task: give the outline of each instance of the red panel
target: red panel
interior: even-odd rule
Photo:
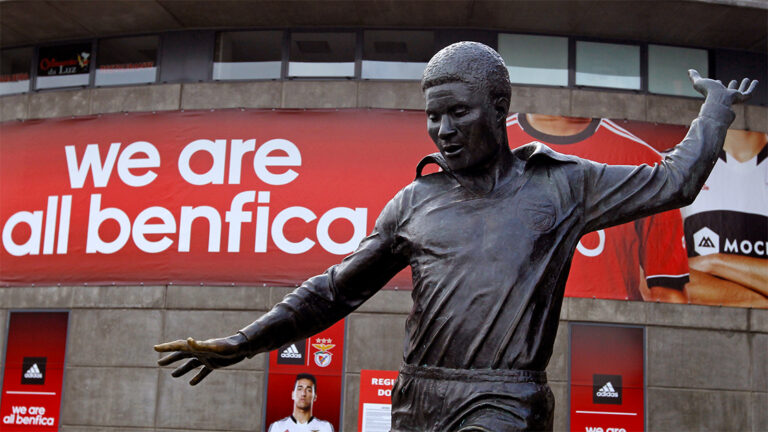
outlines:
[[[10,316],[0,410],[0,431],[58,431],[67,332],[68,312],[12,312]]]
[[[342,378],[344,362],[344,343],[345,321],[341,320],[329,328],[303,341],[283,347],[269,353],[269,369],[267,387],[267,397],[266,428],[274,421],[291,415],[293,408],[293,401],[291,396],[298,373],[308,373],[314,375],[317,381],[316,394],[317,398],[313,406],[313,415],[319,419],[330,422],[335,430],[339,430],[340,421],[342,386]]]
[[[594,325],[572,324],[570,328],[571,342],[570,375],[570,427],[571,431],[594,432],[627,432],[644,430],[644,355],[643,328]]]

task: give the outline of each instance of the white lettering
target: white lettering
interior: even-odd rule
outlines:
[[[752,250],[752,244],[747,240],[742,240],[740,244],[741,252],[746,255],[751,254]]]
[[[254,249],[255,252],[266,252],[267,250],[269,207],[265,206],[257,206]],[[259,191],[257,201],[260,204],[265,204],[269,203],[270,197],[270,192],[266,191]]]
[[[184,180],[193,185],[223,184],[227,141],[223,139],[218,139],[214,141],[203,139],[198,139],[185,146],[180,155],[178,161],[178,169]],[[200,174],[193,171],[190,166],[190,161],[193,155],[199,151],[203,151],[209,153],[213,159],[213,163],[211,167],[207,172]]]
[[[736,240],[731,241],[730,239],[726,239],[725,244],[724,252],[727,252],[738,253],[737,242]]]
[[[387,396],[387,397],[391,396],[391,389],[378,389],[377,391],[377,395],[380,396]]]
[[[584,246],[580,240],[577,246],[577,250],[583,255],[589,257],[594,257],[599,255],[603,252],[605,245],[605,232],[602,228],[601,230],[596,231],[599,239],[598,244],[595,248],[591,249]]]
[[[134,187],[140,187],[145,186],[152,182],[157,176],[156,172],[149,170],[141,175],[135,175],[130,172],[131,169],[138,168],[155,168],[160,166],[160,156],[157,149],[150,143],[143,141],[138,141],[131,144],[122,151],[117,163],[117,171],[120,178],[125,184]],[[138,152],[147,156],[143,158],[133,158]]]
[[[176,225],[174,217],[166,208],[155,206],[144,210],[139,214],[134,222],[132,236],[134,242],[138,248],[147,253],[158,253],[164,251],[174,242],[165,235],[160,240],[154,241],[147,240],[145,236],[148,234],[163,234],[174,233],[176,229]],[[149,220],[154,218],[158,218],[163,222],[150,224]]]
[[[100,211],[101,199],[101,194],[93,194],[91,197],[86,248],[86,253],[97,253],[111,254],[121,249],[126,243],[130,235],[131,226],[128,216],[122,211],[116,208],[106,208]],[[114,219],[119,225],[119,233],[115,240],[108,242],[103,241],[99,234],[99,228],[103,222],[108,219]]]
[[[43,246],[43,254],[48,255],[53,254],[53,247],[57,214],[58,200],[58,196],[49,196],[48,198],[47,209],[45,215],[45,228]]]
[[[69,194],[64,196],[62,196],[61,207],[61,214],[59,220],[57,247],[57,254],[67,254],[71,209],[71,204],[72,198]]]
[[[754,249],[756,253],[760,255],[764,255],[766,254],[765,250],[765,242],[757,241],[756,241],[754,245]]]
[[[242,159],[245,153],[254,151],[256,140],[252,139],[244,141],[240,139],[235,139],[231,141],[230,152],[229,171],[228,184],[240,184]]]
[[[269,166],[278,167],[296,167],[301,166],[301,155],[297,147],[290,141],[283,139],[273,139],[268,141],[259,147],[254,157],[253,164],[254,171],[259,178],[266,183],[275,186],[288,184],[298,177],[298,173],[291,168],[280,174],[272,173],[268,168]],[[287,156],[271,156],[268,154],[279,149],[287,154]]]
[[[255,201],[255,191],[246,191],[240,193],[234,197],[231,203],[230,210],[225,213],[225,220],[229,223],[228,252],[239,252],[240,248],[240,242],[241,224],[245,222],[251,222],[252,216],[250,212],[244,212],[242,207],[246,204]]]
[[[365,236],[366,230],[367,209],[363,208],[358,208],[354,209],[342,207],[338,207],[330,210],[323,215],[319,220],[316,233],[319,242],[323,248],[332,253],[339,255],[345,255],[354,251]],[[354,229],[352,237],[346,242],[342,243],[338,243],[330,238],[329,230],[331,223],[338,219],[345,219],[352,223]]]
[[[38,255],[40,250],[40,244],[42,227],[43,211],[36,211],[32,212],[22,211],[14,214],[7,220],[3,228],[2,237],[3,245],[10,254],[15,256],[32,255]],[[13,239],[12,232],[17,225],[22,223],[28,225],[30,229],[30,235],[26,242],[18,245]]]
[[[190,207],[192,206],[182,206],[181,211],[179,237],[179,252],[189,252],[191,240],[191,227],[195,219],[202,217],[208,220],[209,231],[208,252],[220,252],[221,224],[221,219],[219,213],[215,208],[208,206]]]
[[[305,238],[298,242],[292,242],[286,239],[284,235],[283,228],[286,222],[291,219],[296,218],[302,219],[305,223],[316,219],[315,214],[309,209],[302,207],[289,207],[277,214],[272,223],[271,235],[274,242],[280,250],[290,254],[300,254],[306,252],[316,243],[312,240]]]
[[[81,163],[78,165],[74,146],[65,146],[65,152],[71,188],[75,189],[82,188],[89,171],[92,173],[93,182],[95,187],[105,187],[107,184],[116,159],[120,147],[120,143],[113,143],[110,147],[106,159],[103,164],[101,162],[98,144],[89,144],[86,148]]]

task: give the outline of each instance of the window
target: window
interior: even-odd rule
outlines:
[[[648,92],[671,95],[703,97],[694,90],[688,77],[688,69],[695,69],[704,77],[708,76],[708,56],[706,50],[654,45],[648,45]]]
[[[640,71],[640,47],[636,45],[600,43],[594,42],[576,41],[576,71],[575,84],[579,86],[590,86],[639,90],[641,86]]]
[[[88,86],[90,79],[90,71],[92,47],[91,41],[77,44],[40,47],[37,68],[36,89],[40,89],[61,87]]]
[[[142,37],[116,38],[100,40],[98,44],[97,68],[95,75],[95,85],[102,86],[129,84],[152,83],[156,81],[157,69],[158,36],[144,36]]]
[[[428,31],[401,31],[371,30],[363,33],[363,58],[362,79],[387,79],[420,80],[428,61],[434,53],[435,39],[435,33]]]
[[[18,48],[16,49],[3,50],[0,54],[0,95],[29,92],[31,62],[32,64],[32,48]]]
[[[529,35],[499,34],[498,39],[499,52],[507,65],[512,83],[563,86],[568,86],[568,39],[564,37],[534,36]]]
[[[241,32],[226,32],[217,34],[213,68],[213,80],[275,79],[279,79],[281,75],[282,57],[282,45],[283,31],[245,31]]]
[[[349,32],[347,33],[292,33],[291,38],[288,71],[288,77],[334,77],[353,78],[355,74],[355,33]]]

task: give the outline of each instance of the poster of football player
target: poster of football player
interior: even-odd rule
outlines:
[[[342,379],[344,360],[344,345],[345,321],[342,320],[325,330],[307,339],[288,344],[270,353],[267,377],[264,430],[271,432],[286,432],[309,431],[328,432],[341,430],[342,388]]]

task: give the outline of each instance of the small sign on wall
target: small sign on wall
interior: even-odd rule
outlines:
[[[380,370],[361,370],[360,375],[360,398],[358,412],[358,431],[363,432],[389,432],[391,428],[391,392],[398,375],[398,371]]]
[[[4,367],[2,394],[0,402],[0,430],[24,432],[39,431],[58,431],[59,422],[68,319],[68,312],[11,312],[9,322]]]

